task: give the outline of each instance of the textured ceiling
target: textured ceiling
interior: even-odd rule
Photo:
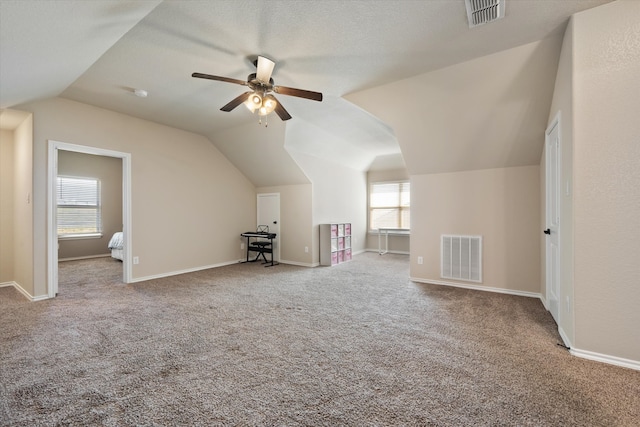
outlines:
[[[0,0],[0,108],[4,109],[24,102],[58,95],[79,77],[115,43],[155,7],[160,1],[129,2],[113,1],[32,1]]]
[[[228,114],[218,109],[246,89],[236,84],[190,78],[192,71],[243,79],[254,70],[251,62],[259,53],[277,62],[273,75],[276,84],[323,92],[326,99],[321,103],[284,96],[277,96],[296,122],[295,130],[286,134],[303,140],[301,127],[335,147],[346,144],[354,156],[364,156],[363,168],[377,156],[398,154],[397,130],[345,100],[344,96],[419,75],[549,37],[561,35],[571,14],[602,4],[610,0],[507,0],[505,19],[469,30],[463,0],[391,1],[169,1],[32,1],[26,2],[1,0],[0,100],[2,108],[56,95],[205,135],[218,145],[221,132],[258,120],[241,106]],[[290,149],[315,150],[311,155],[324,156],[320,143],[313,141],[285,141]],[[137,98],[131,93],[135,87],[149,91],[148,99]],[[408,109],[421,105],[419,100],[406,99]]]

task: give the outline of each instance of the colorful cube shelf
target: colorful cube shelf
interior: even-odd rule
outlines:
[[[331,266],[352,260],[351,237],[351,223],[337,223],[333,224],[320,224],[320,265]]]

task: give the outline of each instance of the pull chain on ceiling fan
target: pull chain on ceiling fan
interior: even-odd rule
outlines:
[[[251,90],[244,93],[235,98],[221,108],[222,111],[230,112],[243,102],[252,113],[258,112],[259,117],[265,116],[265,123],[267,115],[274,111],[283,121],[291,119],[292,117],[275,97],[272,93],[298,97],[318,101],[322,101],[322,93],[282,86],[276,86],[271,76],[276,63],[263,56],[258,56],[256,67],[256,72],[249,75],[246,82],[241,80],[200,73],[193,73],[191,77],[227,82],[249,87]]]

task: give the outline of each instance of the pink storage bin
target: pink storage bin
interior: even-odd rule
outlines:
[[[331,255],[331,264],[334,265],[338,264],[338,254],[337,252],[333,252]]]

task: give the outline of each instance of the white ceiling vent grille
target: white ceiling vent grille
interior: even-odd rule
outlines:
[[[445,278],[482,283],[482,236],[441,235],[441,277]]]
[[[505,0],[465,0],[469,26],[470,28],[488,23],[504,17],[505,5]]]

